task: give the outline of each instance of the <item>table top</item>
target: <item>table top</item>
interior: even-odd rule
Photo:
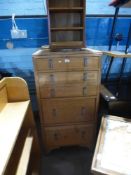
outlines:
[[[127,175],[131,174],[131,165],[130,167],[131,157],[131,120],[114,116],[107,116],[102,118],[102,121],[100,129],[96,147],[94,157],[93,156],[92,170],[94,174],[100,174],[98,173],[109,175]]]

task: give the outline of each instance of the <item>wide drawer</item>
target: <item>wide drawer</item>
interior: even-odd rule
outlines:
[[[98,84],[99,82],[99,78],[98,80],[99,75],[97,71],[81,71],[79,72],[63,72],[47,73],[38,73],[38,80],[40,85],[42,86],[49,85],[53,85],[57,84],[57,85],[59,84],[64,85],[68,83],[79,83],[88,82],[88,84]]]
[[[74,97],[91,96],[95,96],[97,95],[97,91],[98,85],[91,85],[87,83],[75,83],[73,84],[58,85],[52,86],[53,85],[47,86],[43,86],[45,85],[40,84],[40,98],[49,98],[66,97]]]
[[[85,55],[75,56],[66,55],[66,56],[51,57],[43,58],[37,58],[35,62],[36,66],[36,70],[41,71],[48,71],[55,70],[59,71],[72,70],[84,69],[91,70],[95,70],[99,69],[100,65],[100,61],[99,57],[93,57]]]
[[[96,98],[84,98],[80,97],[82,98],[71,98],[51,99],[47,99],[41,100],[41,105],[43,114],[42,121],[45,124],[54,124],[76,122],[82,122],[95,121],[96,100]]]
[[[43,130],[43,139],[46,144],[46,147],[49,148],[54,146],[58,146],[75,145],[86,145],[90,147],[94,145],[93,144],[95,139],[95,125],[72,125],[70,126],[66,126],[52,127],[48,127],[42,128]]]

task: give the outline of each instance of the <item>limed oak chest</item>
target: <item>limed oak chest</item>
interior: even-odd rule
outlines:
[[[94,143],[97,119],[97,113],[99,97],[100,73],[100,55],[95,53],[91,53],[85,49],[78,51],[66,51],[52,52],[48,49],[42,49],[33,54],[33,58],[35,74],[35,78],[40,115],[44,147],[47,152],[52,149],[67,145],[79,145],[88,147],[92,147]]]

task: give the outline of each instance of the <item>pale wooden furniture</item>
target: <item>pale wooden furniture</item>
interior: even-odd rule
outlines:
[[[81,48],[85,46],[85,2],[87,1],[83,0],[47,0],[48,20],[49,36],[49,40],[51,49],[68,48]]]
[[[129,119],[124,118],[115,116],[106,116],[102,118],[102,120],[101,125],[97,142],[93,159],[92,166],[91,170],[94,175],[127,175],[131,174],[131,168],[130,164],[131,160],[131,139],[130,141],[131,133],[131,120]]]
[[[76,51],[55,52],[51,52],[49,48],[45,49],[44,48],[33,54],[35,78],[40,115],[41,121],[41,125],[43,136],[44,147],[47,152],[52,149],[67,145],[80,145],[89,147],[93,147],[95,139],[95,133],[97,121],[97,113],[99,98],[100,72],[100,60],[101,54],[97,53],[90,52],[85,49]]]
[[[112,101],[116,101],[117,99],[104,85],[101,85],[100,92],[102,96],[105,100],[105,101],[109,101],[107,102]]]
[[[125,54],[124,52],[116,51],[103,51],[103,54],[109,56],[116,58],[131,58],[131,53],[129,53]]]
[[[15,77],[11,78],[3,78],[0,82],[0,175],[23,175],[35,173],[38,174],[38,169],[40,157],[40,152],[36,132],[36,128],[34,123],[33,118],[30,102],[30,99],[28,89],[26,82],[22,79],[20,78]]]

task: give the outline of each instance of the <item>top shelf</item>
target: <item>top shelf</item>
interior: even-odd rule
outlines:
[[[56,7],[58,8],[54,7],[53,8],[49,8],[49,11],[54,12],[61,12],[66,11],[70,12],[75,11],[83,11],[85,9],[82,7],[65,7],[61,8],[63,7],[60,8]]]

